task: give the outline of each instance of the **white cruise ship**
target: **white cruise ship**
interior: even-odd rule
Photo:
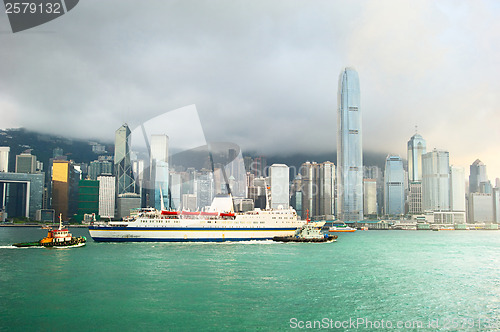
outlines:
[[[128,221],[112,222],[100,224],[95,224],[89,227],[90,236],[97,242],[152,242],[219,241],[238,241],[271,239],[276,236],[284,236],[293,235],[296,229],[306,222],[298,219],[296,212],[292,208],[286,209],[264,210],[258,209],[242,213],[234,212],[231,195],[223,197],[216,197],[207,211],[200,212],[156,210],[151,208],[141,209],[137,216]]]

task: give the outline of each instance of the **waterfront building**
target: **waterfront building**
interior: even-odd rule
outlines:
[[[115,140],[114,163],[114,168],[117,184],[117,195],[135,192],[135,183],[132,172],[132,167],[130,153],[130,138],[131,132],[127,124],[123,124],[115,133]]]
[[[480,193],[469,193],[469,200],[468,223],[494,223],[494,218],[493,199],[492,194]]]
[[[337,131],[338,132],[337,147],[337,194],[338,198],[337,209],[338,219],[348,221],[358,221],[363,219],[363,170],[362,147],[362,130],[360,100],[360,91],[358,73],[352,68],[345,68],[339,76]]]
[[[289,208],[289,169],[287,165],[281,164],[272,164],[269,169],[270,187],[270,206],[272,209],[276,209],[280,208],[287,209]]]
[[[9,170],[9,157],[10,147],[0,147],[0,172],[8,172]]]
[[[405,173],[402,159],[398,156],[390,155],[386,157],[384,180],[384,203],[385,201],[384,209],[385,215],[392,216],[402,216],[405,211]]]
[[[99,182],[99,214],[101,218],[108,218],[113,219],[115,216],[116,179],[114,176],[113,176],[102,175],[97,177],[97,179]]]
[[[169,190],[168,186],[169,182],[168,146],[169,140],[168,135],[152,135],[150,147],[151,148],[150,159],[150,182],[153,187],[152,194],[154,197],[154,207],[159,210],[162,208],[161,203],[163,199],[164,208],[170,206],[168,194]]]
[[[477,159],[470,165],[469,186],[469,193],[473,193],[482,192],[480,191],[481,185],[481,183],[488,182],[488,179],[486,171],[486,165],[478,159]]]
[[[378,215],[377,194],[377,180],[373,179],[365,178],[363,181],[363,209],[365,217],[375,217]]]
[[[36,156],[32,155],[31,152],[29,153],[23,153],[19,155],[16,156],[16,160],[15,171],[17,173],[36,173],[37,168],[37,163]]]
[[[71,161],[63,160],[52,160],[52,207],[55,211],[57,216],[62,215],[63,220],[67,220],[73,216],[77,212],[78,200],[78,182],[80,179],[80,173],[74,169],[74,165]]]
[[[449,152],[435,149],[432,151],[427,153],[422,156],[422,209],[425,211],[450,211],[450,200],[449,157]]]
[[[28,217],[34,219],[36,216],[36,211],[42,209],[45,174],[43,173],[30,174],[26,173],[20,173],[0,172],[0,210],[3,210],[7,213],[8,217]]]
[[[95,180],[79,180],[78,203],[78,210],[76,220],[80,222],[85,221],[87,222],[92,221],[92,217],[88,217],[94,215],[96,218],[99,214],[99,192],[100,190],[99,185],[99,181]]]
[[[464,169],[456,166],[450,166],[450,211],[461,211],[466,212],[466,201],[465,196],[466,198],[465,185],[465,173]]]

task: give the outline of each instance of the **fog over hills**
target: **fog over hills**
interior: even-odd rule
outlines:
[[[52,158],[54,148],[63,148],[63,155],[77,163],[88,163],[98,158],[99,154],[92,152],[92,145],[97,143],[105,146],[108,155],[113,155],[114,147],[114,142],[104,142],[93,140],[74,139],[55,135],[44,134],[22,128],[14,128],[12,129],[0,130],[0,146],[10,146],[9,165],[9,171],[13,172],[15,168],[15,156],[27,150],[31,150],[32,154],[37,156],[37,160],[44,162],[44,172],[48,166],[49,159]],[[285,164],[298,170],[301,164],[307,161],[321,163],[319,162],[330,161],[336,163],[336,152],[319,154],[303,152],[298,151],[297,153],[282,155],[278,154],[268,155],[263,155],[257,151],[243,152],[243,156],[257,157],[262,155],[266,157],[268,166],[276,163]],[[171,157],[171,163],[188,165],[199,169],[203,167],[204,157],[207,151],[202,149],[197,150],[174,153]],[[366,152],[364,154],[364,165],[375,165],[383,169],[386,154]]]

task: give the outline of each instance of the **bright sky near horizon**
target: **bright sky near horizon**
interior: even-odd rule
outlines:
[[[117,0],[106,1],[86,0],[61,17],[43,25],[13,34],[4,10],[0,14],[0,128],[21,127],[79,138],[96,138],[112,141],[115,130],[125,121],[134,127],[168,111],[195,104],[207,141],[231,141],[246,150],[277,154],[308,152],[324,153],[336,150],[336,121],[338,77],[343,67],[352,66],[357,70],[360,78],[364,149],[376,152],[398,154],[406,159],[406,143],[416,130],[427,140],[428,150],[436,148],[450,151],[450,163],[465,168],[467,174],[469,165],[478,158],[485,163],[491,180],[500,176],[499,130],[500,118],[500,63],[498,59],[500,34],[500,3],[496,1],[420,1],[398,0],[364,1],[298,0],[143,1]]]

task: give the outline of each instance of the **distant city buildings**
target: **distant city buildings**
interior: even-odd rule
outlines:
[[[337,147],[337,191],[338,195],[337,212],[339,219],[347,221],[357,221],[363,219],[363,172],[361,115],[359,78],[357,72],[351,68],[345,68],[340,75],[339,82],[338,98]]]

